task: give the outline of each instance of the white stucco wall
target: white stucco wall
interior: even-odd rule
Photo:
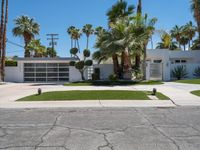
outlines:
[[[23,76],[24,78],[23,69],[23,63],[19,62],[18,61],[18,66],[16,67],[5,67],[5,81],[8,82],[20,82],[18,83],[24,82]]]
[[[95,67],[93,68],[100,68],[100,79],[104,80],[102,79],[108,79],[110,75],[114,73],[113,68],[113,64],[98,64],[100,65],[97,64],[93,66]]]
[[[81,75],[79,71],[74,67],[70,66],[69,69],[69,82],[74,82],[83,80],[81,78]]]

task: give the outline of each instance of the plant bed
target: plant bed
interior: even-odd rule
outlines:
[[[99,91],[100,90],[96,91],[63,91],[49,92],[43,93],[40,95],[33,95],[17,100],[18,101],[64,101],[83,100],[150,100],[148,96],[149,94],[150,96],[151,92],[139,91],[127,91],[115,90],[117,91],[111,90],[106,90]],[[168,98],[162,94],[158,92],[156,96],[160,99],[162,100],[164,99],[166,100],[170,98]]]
[[[180,83],[193,84],[200,84],[200,79],[191,79],[187,80],[180,80],[174,82]]]
[[[155,85],[164,84],[160,81],[130,81],[124,80],[112,81],[106,80],[104,81],[100,80],[98,81],[84,81],[69,83],[63,84],[66,86],[121,86],[136,85]]]

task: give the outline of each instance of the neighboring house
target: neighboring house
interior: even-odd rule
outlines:
[[[17,63],[17,67],[5,67],[5,81],[8,82],[72,82],[81,80],[81,76],[79,72],[75,67],[69,66],[69,61],[75,61],[78,59],[72,58],[63,58],[57,57],[59,58],[16,58]],[[176,67],[182,64],[186,69],[188,73],[188,78],[194,78],[193,74],[195,69],[199,66],[200,68],[200,50],[186,51],[177,51],[163,50],[165,49],[159,50],[147,50],[146,76],[147,80],[160,80],[169,81],[174,79],[171,75],[171,71]],[[100,68],[100,79],[108,79],[109,75],[113,74],[113,66],[110,62],[97,65],[99,64],[95,64],[91,67],[88,67],[84,74],[86,79],[91,79],[94,68]]]
[[[176,67],[182,65],[186,68],[188,74],[188,78],[194,78],[193,73],[194,75],[194,70],[198,67],[200,67],[200,50],[184,51],[173,51],[165,49],[158,49],[154,50],[147,50],[147,71],[146,69],[147,75],[147,79],[150,80],[154,79],[158,79],[162,80],[167,81],[173,80],[173,77],[171,75],[172,70]]]

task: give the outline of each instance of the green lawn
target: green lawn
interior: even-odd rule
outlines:
[[[88,81],[76,82],[63,84],[66,86],[121,86],[136,85],[156,85],[163,84],[163,82],[159,81],[130,81],[121,80],[117,81]]]
[[[200,97],[200,90],[196,90],[198,91],[192,91],[191,93],[195,95]]]
[[[180,83],[193,84],[200,84],[200,79],[191,79],[187,80],[179,80],[174,82],[176,82]]]
[[[151,92],[135,91],[111,91],[108,90],[104,91],[65,91],[47,92],[40,95],[33,95],[17,100],[20,101],[53,101],[72,100],[72,101],[75,100],[110,100],[150,100],[148,96],[150,93]],[[166,99],[165,100],[169,99],[169,98],[160,93],[157,93],[157,97],[162,100]]]

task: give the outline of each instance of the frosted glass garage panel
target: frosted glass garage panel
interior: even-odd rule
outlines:
[[[27,82],[65,82],[69,81],[69,64],[67,63],[25,63],[24,66],[24,81]]]

